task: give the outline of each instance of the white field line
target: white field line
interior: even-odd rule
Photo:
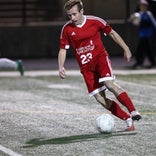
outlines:
[[[116,81],[123,84],[133,86],[137,88],[138,87],[139,88],[143,88],[154,89],[155,91],[156,87],[149,84],[150,83],[146,84],[139,84],[139,82],[137,83],[138,82],[133,82],[122,80],[117,79]]]
[[[6,114],[11,113],[16,113],[31,114],[29,113],[33,114],[31,113],[36,114],[47,114],[51,115],[49,114],[54,115],[89,115],[93,116],[91,115],[105,114],[109,114],[108,112],[106,113],[102,110],[103,111],[92,111],[94,112],[90,111],[84,111],[86,112],[82,111],[84,112],[80,111],[79,112],[75,111],[57,111],[43,110],[44,111],[40,110],[21,110],[15,109],[17,110],[0,110],[0,113],[8,113]],[[141,112],[140,110],[140,113],[146,115],[156,115],[156,111],[151,111],[153,112],[147,111],[145,111]],[[1,147],[0,149],[1,151]]]
[[[156,74],[156,69],[145,69],[143,70],[113,70],[114,75],[128,75],[143,74]],[[33,77],[40,76],[56,76],[58,75],[58,71],[56,70],[38,70],[34,71],[25,71],[25,76],[29,76]],[[13,77],[20,76],[18,72],[14,71],[0,71],[0,77],[9,76],[9,77]],[[67,76],[77,76],[81,75],[80,71],[78,70],[68,70],[66,71]]]
[[[22,155],[15,152],[10,149],[5,147],[1,145],[0,146],[0,151],[1,151],[6,154],[10,156],[22,156]]]

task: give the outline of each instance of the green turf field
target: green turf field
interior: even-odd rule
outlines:
[[[50,156],[156,156],[156,75],[149,74],[151,75],[129,75],[125,76],[117,75],[116,82],[126,89],[143,117],[141,121],[135,123],[136,130],[132,132],[126,132],[122,131],[126,128],[124,122],[114,117],[115,121],[115,126],[112,134],[99,134],[95,125],[95,121],[98,116],[103,113],[108,113],[105,109],[92,98],[89,97],[81,76],[69,76],[64,80],[59,79],[57,76],[49,76],[31,77],[27,76],[23,77],[0,77],[0,156]],[[113,98],[112,94],[108,92],[107,95]]]

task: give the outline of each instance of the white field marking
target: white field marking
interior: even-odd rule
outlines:
[[[133,86],[140,88],[144,88],[148,87],[148,89],[156,89],[156,87],[148,84],[140,84],[136,82],[132,82],[123,80],[116,79],[118,80],[115,80],[123,84]]]
[[[0,146],[0,151],[1,151],[6,154],[10,156],[22,156],[22,155],[12,151],[12,150],[5,147],[1,145]]]
[[[48,70],[50,71],[44,70],[45,71],[42,70],[38,71],[25,71],[25,74],[23,75],[32,77],[43,76],[59,76],[59,75],[58,71],[52,70]],[[11,77],[15,77],[19,76],[19,73],[15,71],[7,71],[5,72],[0,72],[0,77],[8,76]],[[67,76],[78,76],[82,74],[77,70],[70,70],[66,72]]]
[[[102,111],[103,112],[95,112],[97,111],[93,112],[88,112],[90,111],[86,112],[88,111],[84,112],[83,110],[83,112],[71,111],[66,112],[68,111],[44,111],[46,110],[42,111],[28,110],[0,110],[0,113],[25,113],[30,114],[28,113],[39,114],[45,114],[60,115],[60,114],[67,115],[74,115],[72,114],[77,115],[81,115],[79,114],[83,115],[87,115],[85,114],[90,115],[94,115],[103,113],[106,114]],[[139,112],[140,114],[149,115],[156,115],[156,111],[149,111],[145,112]],[[105,113],[108,114],[110,113]]]
[[[151,74],[156,74],[156,69],[141,69],[139,70],[113,70],[113,73],[116,75],[133,75],[144,74],[148,74],[146,75]]]
[[[156,69],[152,69],[148,70],[150,69],[133,70],[122,70],[114,69],[113,72],[114,75],[128,75],[143,74],[156,74]],[[58,76],[58,71],[56,70],[48,70],[44,71],[46,70],[42,71],[44,70],[40,70],[38,71],[25,71],[25,76],[35,77],[40,76]],[[14,71],[0,71],[0,77],[8,76],[11,77],[15,77],[20,76],[18,72]],[[80,76],[81,74],[79,70],[67,70],[67,76]]]
[[[62,89],[78,89],[78,87],[67,84],[52,84],[47,86],[49,87],[47,88],[51,88]]]

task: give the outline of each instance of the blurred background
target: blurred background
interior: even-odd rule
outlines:
[[[64,14],[63,6],[66,0],[0,0],[0,56],[2,57],[27,59],[28,58],[56,58],[59,48],[59,42],[60,32],[62,27],[64,23],[68,20],[65,13]],[[129,17],[136,9],[138,4],[138,0],[83,0],[85,10],[85,14],[90,14],[98,16],[104,19],[109,22],[112,27],[120,34],[129,46],[133,52],[135,50],[137,42],[137,27],[127,22]],[[122,55],[121,50],[117,45],[113,44],[111,40],[107,37],[103,36],[103,40],[106,46],[106,49],[110,50],[110,55],[114,56],[118,56]],[[151,10],[155,17],[156,5],[156,0],[149,0]],[[73,57],[73,53],[68,53],[69,56]]]

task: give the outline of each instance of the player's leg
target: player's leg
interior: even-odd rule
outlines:
[[[11,60],[7,58],[1,58],[0,61],[0,69],[18,70],[20,74],[20,75],[24,75],[24,70],[23,65],[21,60],[15,61]]]
[[[98,93],[94,95],[94,96],[97,101],[98,102],[104,107],[108,110],[114,115],[119,118],[125,121],[127,126],[127,129],[126,130],[130,131],[134,130],[134,127],[133,122],[129,113],[125,112],[120,106],[118,103],[106,97],[105,93],[106,92],[102,91]]]
[[[0,61],[0,68],[3,69],[11,69],[16,70],[17,69],[17,65],[16,62],[6,58],[1,58]]]
[[[121,108],[116,102],[111,100],[107,98],[106,97],[105,92],[104,94],[105,86],[101,83],[99,83],[99,76],[95,73],[97,72],[93,72],[88,70],[82,72],[87,88],[90,95],[90,96],[94,96],[97,101],[104,107],[110,111],[116,116],[121,119],[126,121],[127,125],[127,130],[134,130],[134,128],[132,120],[130,117],[130,114],[127,113],[123,110]]]
[[[24,69],[22,60],[17,60],[16,63],[17,64],[17,68],[16,68],[19,72],[22,77],[24,74]]]
[[[146,43],[145,50],[147,57],[150,62],[150,66],[149,64],[148,68],[151,68],[155,66],[156,64],[154,50],[153,42],[152,39],[145,39],[147,40]]]
[[[95,69],[100,73],[99,83],[101,83],[105,85],[107,89],[113,93],[119,101],[122,104],[126,107],[131,114],[132,115],[132,119],[134,120],[138,120],[142,117],[140,115],[136,110],[133,103],[129,97],[126,91],[114,82],[114,78],[112,70],[111,62],[108,56],[104,56],[102,57],[98,60],[97,65],[98,68]],[[103,68],[104,67],[106,68]]]
[[[145,58],[145,53],[144,55],[145,51],[145,46],[144,48],[145,45],[143,44],[145,44],[143,39],[140,38],[136,52],[135,51],[135,56],[136,62],[133,66],[133,68],[138,68],[143,67],[143,65]]]
[[[105,81],[104,83],[105,85],[108,89],[110,91],[115,95],[119,102],[125,106],[131,114],[133,120],[140,120],[141,118],[141,116],[137,110],[136,112],[136,109],[131,99],[125,90],[114,82],[115,81],[109,80],[111,81]]]

